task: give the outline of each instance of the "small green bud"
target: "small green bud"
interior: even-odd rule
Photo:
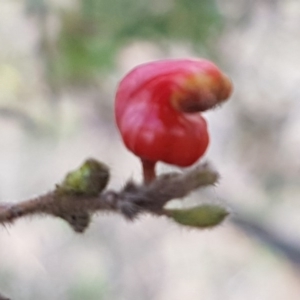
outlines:
[[[95,196],[99,194],[106,186],[108,182],[109,178],[109,169],[105,164],[94,159],[88,159],[77,169],[68,173],[65,178],[61,184],[56,187],[56,192],[60,194],[75,194],[80,195]]]
[[[219,224],[226,218],[229,213],[224,207],[219,206],[215,205],[207,204],[187,209],[167,209],[167,216],[171,218],[176,222],[182,225],[199,228],[206,228],[215,226]]]

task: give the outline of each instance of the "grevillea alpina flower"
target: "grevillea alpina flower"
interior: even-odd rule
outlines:
[[[209,144],[209,136],[206,122],[199,112],[210,109],[222,103],[230,96],[232,89],[231,81],[212,63],[206,60],[178,59],[180,60],[164,60],[147,63],[136,67],[123,78],[119,85],[116,96],[115,109],[116,121],[126,147],[141,159],[144,167],[144,177],[146,182],[151,181],[155,176],[154,170],[156,162],[161,161],[166,163],[183,167],[190,166],[203,156]]]

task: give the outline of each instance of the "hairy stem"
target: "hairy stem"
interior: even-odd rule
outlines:
[[[76,232],[83,232],[89,226],[92,216],[96,213],[102,211],[107,211],[119,213],[128,219],[132,220],[142,213],[149,213],[158,216],[166,215],[164,208],[165,204],[173,199],[183,198],[193,191],[204,186],[214,185],[218,179],[218,174],[207,164],[198,165],[191,169],[181,173],[168,173],[155,178],[155,174],[154,170],[155,164],[146,165],[149,167],[146,173],[147,184],[136,184],[130,180],[120,191],[102,190],[97,194],[90,194],[88,190],[79,190],[82,193],[75,193],[79,191],[75,190],[63,189],[66,184],[65,180],[62,185],[57,185],[54,190],[46,194],[30,199],[12,204],[8,203],[0,203],[0,225],[11,223],[17,219],[31,215],[51,215],[62,219],[68,223]],[[82,179],[86,180],[86,176]]]

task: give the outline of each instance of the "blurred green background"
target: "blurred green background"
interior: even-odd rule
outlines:
[[[111,167],[112,180],[109,187],[118,189],[130,178],[141,179],[139,162],[122,144],[114,122],[113,107],[115,90],[118,82],[126,72],[138,64],[155,59],[185,57],[203,57],[213,60],[232,78],[235,88],[232,98],[224,107],[205,114],[211,133],[211,144],[206,156],[221,173],[222,179],[219,185],[191,196],[187,201],[188,205],[208,201],[223,203],[232,210],[232,218],[217,229],[201,231],[183,229],[167,220],[144,217],[132,224],[114,215],[99,215],[84,235],[75,235],[65,223],[51,218],[18,221],[12,226],[0,228],[0,291],[14,299],[73,300],[81,299],[140,300],[184,299],[229,300],[298,300],[300,296],[299,274],[300,256],[300,178],[300,103],[299,99],[300,65],[300,2],[296,0],[215,1],[203,0],[77,0],[1,0],[0,5],[0,201],[18,201],[50,190],[68,171],[77,167],[86,158],[91,156],[103,161]],[[171,169],[168,165],[160,165],[160,173]]]

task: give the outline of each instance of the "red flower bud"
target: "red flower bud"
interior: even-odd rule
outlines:
[[[128,149],[141,158],[145,166],[153,169],[153,173],[150,177],[154,177],[154,164],[159,161],[183,167],[193,165],[205,152],[209,142],[209,137],[205,119],[198,113],[217,106],[228,98],[232,90],[231,81],[212,63],[205,60],[163,60],[140,65],[127,74],[120,83],[117,91],[115,107],[116,121],[124,142]]]

